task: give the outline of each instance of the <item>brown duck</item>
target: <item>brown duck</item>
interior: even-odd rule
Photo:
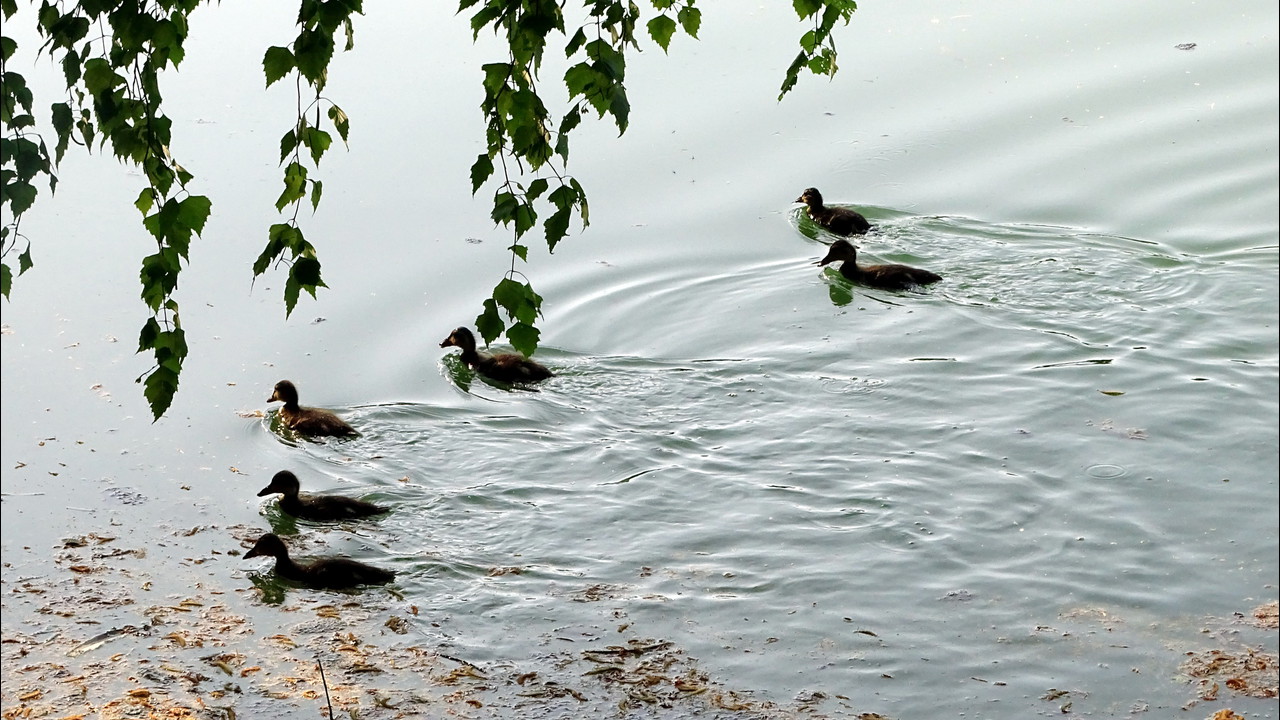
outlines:
[[[864,216],[853,210],[841,207],[826,207],[821,194],[817,188],[808,188],[794,201],[807,204],[807,213],[812,220],[821,227],[835,234],[845,236],[865,234],[873,228]]]
[[[324,589],[342,589],[362,585],[387,583],[394,579],[396,573],[345,558],[339,557],[320,558],[304,564],[295,563],[289,556],[287,548],[278,536],[269,533],[261,536],[252,548],[244,555],[244,559],[267,556],[276,558],[275,571],[278,576],[311,588]]]
[[[553,372],[541,364],[515,353],[492,353],[477,350],[475,337],[467,327],[458,327],[439,346],[443,348],[452,346],[461,348],[461,359],[478,373],[495,380],[513,383],[541,381],[553,376]]]
[[[282,380],[276,384],[268,402],[282,401],[284,404],[279,413],[282,420],[287,427],[300,434],[316,436],[354,436],[359,434],[352,427],[328,410],[298,406],[298,391],[290,380]]]
[[[845,240],[836,240],[831,246],[826,256],[815,264],[823,266],[836,261],[843,261],[838,270],[846,278],[857,283],[880,288],[900,290],[919,285],[931,284],[942,279],[939,275],[929,271],[898,264],[859,266],[856,261],[857,251],[851,243]]]
[[[388,512],[389,508],[376,505],[362,500],[336,495],[301,494],[299,480],[292,471],[282,470],[274,475],[269,485],[256,494],[260,497],[277,493],[281,494],[279,506],[282,511],[298,518],[315,521],[332,521],[361,518]]]

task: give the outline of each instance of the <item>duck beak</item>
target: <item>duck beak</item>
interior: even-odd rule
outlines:
[[[267,402],[274,402],[280,400],[278,396],[278,392],[273,391],[272,395],[268,398]]]
[[[273,490],[273,486],[268,486],[257,493],[257,496],[262,497],[270,494],[274,494],[278,491]]]
[[[834,261],[835,260],[829,252],[824,258],[814,263],[816,265],[820,266],[824,266]]]
[[[261,555],[256,547],[246,552],[242,559],[250,559]]]
[[[792,202],[796,203],[803,203],[806,201],[802,195],[801,197],[799,197]]]

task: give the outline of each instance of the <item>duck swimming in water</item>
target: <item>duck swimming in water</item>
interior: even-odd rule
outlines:
[[[907,289],[914,286],[930,284],[942,280],[941,276],[929,271],[898,264],[859,266],[856,262],[857,250],[851,243],[845,240],[836,240],[831,246],[826,256],[815,264],[823,266],[836,261],[843,261],[838,270],[848,280],[870,286],[896,290]]]
[[[323,589],[340,589],[369,584],[380,584],[390,582],[395,576],[394,572],[364,564],[347,558],[337,557],[320,558],[306,564],[299,564],[290,559],[286,546],[278,536],[269,533],[261,536],[252,548],[244,555],[244,559],[267,556],[276,558],[275,571],[278,576],[312,588]]]
[[[352,427],[328,410],[298,406],[298,391],[290,380],[282,380],[276,384],[268,402],[282,401],[284,404],[279,413],[282,420],[287,427],[300,434],[316,436],[354,436],[359,434]]]
[[[461,359],[477,372],[491,379],[506,382],[536,382],[552,377],[554,373],[541,364],[515,353],[492,353],[477,350],[475,337],[467,327],[458,327],[439,346],[443,348],[452,346],[461,348]]]
[[[361,518],[388,512],[389,508],[383,507],[358,499],[335,495],[299,494],[300,483],[295,473],[284,469],[274,475],[269,485],[256,494],[260,497],[277,493],[281,494],[279,506],[282,511],[300,519],[315,521],[332,521]]]
[[[821,227],[835,234],[845,236],[866,234],[872,227],[864,216],[853,210],[841,207],[826,207],[821,194],[817,188],[808,188],[794,201],[807,204],[807,213],[812,220]]]

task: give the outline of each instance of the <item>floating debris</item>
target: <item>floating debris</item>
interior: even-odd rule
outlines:
[[[1222,687],[1238,694],[1256,698],[1274,698],[1278,697],[1277,678],[1280,673],[1280,664],[1277,660],[1277,656],[1258,649],[1246,647],[1234,650],[1214,649],[1200,653],[1190,652],[1179,669],[1197,682],[1197,694],[1201,700],[1217,700]]]
[[[70,650],[65,654],[69,657],[76,657],[92,651],[102,646],[116,638],[125,635],[137,635],[141,632],[138,627],[131,625],[127,625],[120,628],[115,628],[100,634],[78,645]]]

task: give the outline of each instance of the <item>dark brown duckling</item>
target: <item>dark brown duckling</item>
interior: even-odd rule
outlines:
[[[853,210],[841,207],[825,207],[821,193],[815,188],[807,188],[795,202],[806,203],[808,216],[818,225],[835,234],[845,236],[865,234],[873,228],[864,216]]]
[[[888,289],[907,289],[914,286],[930,284],[942,280],[941,276],[929,271],[898,264],[859,266],[856,262],[857,249],[847,240],[836,240],[831,246],[826,256],[815,264],[823,266],[836,261],[844,261],[839,268],[840,273],[849,280],[870,286]]]
[[[281,510],[297,518],[315,521],[332,521],[361,518],[388,512],[388,508],[361,500],[342,496],[330,495],[299,494],[300,483],[295,474],[284,469],[273,476],[271,483],[257,494],[260,497],[277,493],[282,495],[278,503]]]
[[[458,327],[439,346],[443,348],[453,346],[461,348],[461,359],[478,373],[495,380],[506,382],[537,382],[553,376],[553,372],[541,364],[515,353],[492,353],[477,350],[475,337],[467,327]]]
[[[305,564],[299,564],[290,559],[287,548],[278,536],[269,533],[259,537],[253,548],[244,555],[244,559],[265,556],[276,557],[275,571],[278,576],[312,588],[323,589],[340,589],[369,584],[380,584],[390,582],[395,576],[394,572],[364,564],[347,558],[337,557],[320,558]]]
[[[298,405],[298,391],[290,380],[282,380],[276,384],[268,402],[280,401],[284,403],[279,414],[285,425],[296,433],[315,436],[354,436],[359,434],[351,426],[330,411],[316,408],[302,407]]]

